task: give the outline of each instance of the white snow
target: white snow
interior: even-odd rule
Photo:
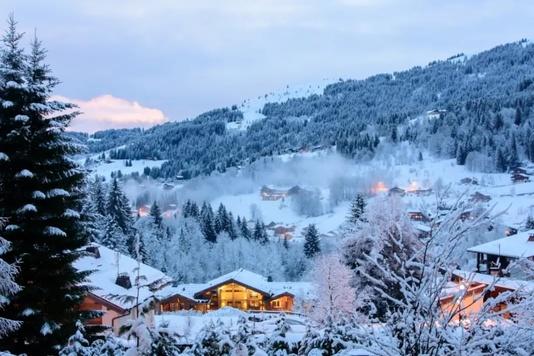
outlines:
[[[59,236],[66,237],[67,235],[64,231],[59,228],[53,226],[49,226],[45,228],[44,233],[45,235],[52,236]]]
[[[46,196],[43,192],[39,191],[35,191],[32,193],[32,197],[35,199],[45,199],[46,197]]]
[[[24,169],[17,173],[16,176],[18,178],[32,178],[34,176],[32,172],[26,169]]]
[[[529,230],[531,231],[521,232],[512,236],[506,237],[468,248],[468,251],[509,257],[516,258],[529,258],[534,256],[534,238],[529,242],[530,235],[534,236],[534,230]]]
[[[29,120],[29,117],[26,115],[16,115],[14,119],[16,120],[14,121],[25,122]]]
[[[138,262],[129,256],[123,255],[99,244],[90,244],[98,248],[100,255],[99,259],[91,255],[84,256],[76,261],[74,265],[78,270],[85,271],[93,271],[89,276],[87,280],[88,285],[96,288],[90,292],[123,309],[131,308],[135,303],[131,298],[135,297],[138,290],[133,286],[137,273]],[[173,280],[170,277],[158,270],[142,263],[139,266],[139,274],[145,278],[143,285],[160,285],[163,287],[157,292],[164,294],[166,289],[171,287],[165,285]],[[115,283],[117,276],[124,273],[128,274],[132,283],[132,288],[127,289],[120,286]],[[154,296],[157,291],[151,291],[149,287],[144,287],[139,290],[139,301],[142,302]],[[128,297],[130,298],[120,298],[116,296]]]
[[[9,158],[5,153],[1,152],[0,153],[0,161],[5,161],[9,160]]]
[[[293,98],[298,98],[307,97],[316,94],[322,94],[327,85],[335,82],[335,80],[323,79],[317,83],[309,84],[287,86],[282,90],[260,96],[256,98],[245,100],[238,108],[243,114],[243,120],[239,122],[235,122],[227,123],[226,127],[230,130],[246,130],[250,125],[259,120],[265,118],[261,111],[266,103],[281,103]]]
[[[35,205],[31,204],[25,204],[25,205],[17,210],[17,213],[22,213],[37,212],[37,209]]]
[[[126,167],[126,160],[107,160],[109,161],[99,162],[95,165],[88,167],[90,171],[91,175],[96,175],[110,179],[112,173],[120,170],[123,175],[130,174],[136,172],[142,175],[145,167],[154,168],[160,168],[162,164],[166,162],[166,160],[132,160],[132,166]]]
[[[73,218],[79,218],[80,216],[80,215],[77,211],[70,209],[66,209],[64,213],[63,214],[64,217]]]
[[[62,196],[60,197],[66,197],[70,196],[70,193],[63,189],[57,188],[53,189],[52,189],[47,192],[47,196],[50,198]]]

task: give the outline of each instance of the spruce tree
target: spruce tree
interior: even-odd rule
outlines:
[[[365,212],[366,202],[364,196],[360,193],[358,193],[355,198],[352,202],[351,204],[351,208],[348,221],[353,224],[364,221],[364,217],[363,215]]]
[[[516,110],[514,118],[514,123],[516,126],[520,126],[522,121],[522,117],[520,108],[518,107]]]
[[[129,202],[122,190],[117,179],[114,179],[111,184],[108,195],[106,206],[107,213],[115,223],[121,230],[126,240],[126,245],[128,253],[133,256],[134,252],[134,241],[133,220]]]
[[[151,207],[150,212],[150,216],[152,217],[154,225],[159,228],[163,227],[162,226],[162,219],[161,210],[157,204],[157,203],[155,200]]]
[[[20,291],[20,287],[16,283],[14,279],[17,271],[16,265],[8,263],[1,258],[2,255],[10,249],[10,243],[0,236],[0,294],[3,298],[0,299],[0,308],[6,308],[9,302],[8,298],[19,291]],[[0,316],[0,338],[4,337],[21,325],[18,321],[7,319]],[[5,219],[0,218],[0,231],[6,223]]]
[[[100,177],[96,176],[90,186],[91,193],[90,195],[97,213],[103,216],[105,216],[107,212],[106,205],[106,196],[104,186]]]
[[[495,168],[497,172],[501,173],[506,171],[506,164],[504,156],[501,149],[499,148],[498,148],[495,154]]]
[[[204,202],[200,213],[200,221],[201,229],[206,240],[213,243],[217,242],[217,235],[214,228],[213,224],[214,216],[213,211],[210,205]]]
[[[71,105],[49,100],[57,82],[44,62],[45,52],[37,38],[33,40],[30,56],[26,56],[19,45],[22,35],[17,32],[15,21],[10,17],[1,50],[0,67],[0,150],[4,159],[0,161],[0,186],[7,188],[0,191],[0,215],[8,218],[8,225],[0,231],[3,237],[11,243],[11,250],[4,256],[8,263],[18,262],[19,271],[15,281],[23,288],[11,298],[12,305],[1,311],[3,317],[22,321],[21,327],[8,337],[0,341],[0,348],[16,354],[25,353],[31,355],[56,354],[59,349],[76,330],[75,324],[79,317],[78,307],[88,289],[82,284],[89,272],[80,272],[72,265],[80,256],[80,250],[86,243],[83,223],[79,220],[83,196],[83,172],[70,157],[79,149],[62,133],[76,113],[64,113],[68,109],[72,109]]]
[[[304,245],[304,252],[307,258],[311,258],[315,257],[320,251],[320,246],[319,235],[317,230],[314,224],[310,224],[306,229],[305,236],[304,235],[305,240]]]

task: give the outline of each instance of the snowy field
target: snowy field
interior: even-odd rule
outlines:
[[[211,323],[218,324],[219,322],[224,324],[227,329],[232,332],[237,331],[238,324],[238,320],[242,317],[247,319],[250,327],[253,331],[259,335],[259,340],[264,335],[270,335],[275,328],[275,323],[279,314],[273,313],[248,313],[232,308],[227,307],[222,309],[204,314],[196,312],[184,311],[185,312],[165,313],[155,316],[155,322],[157,326],[165,326],[180,336],[184,344],[192,343],[202,328]],[[286,315],[286,320],[291,328],[287,335],[287,340],[293,342],[298,342],[305,335],[307,319],[301,316],[293,315]]]
[[[314,94],[322,94],[326,86],[336,81],[333,80],[325,79],[317,83],[288,86],[282,90],[263,95],[252,99],[245,100],[238,108],[243,114],[243,120],[239,122],[232,122],[227,124],[227,129],[232,130],[245,130],[253,123],[266,117],[260,112],[262,110],[266,103],[278,103],[286,101],[293,98],[301,98],[310,96]]]

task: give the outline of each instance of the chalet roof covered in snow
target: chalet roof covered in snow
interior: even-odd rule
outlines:
[[[242,268],[221,276],[202,284],[184,284],[169,288],[157,293],[160,298],[164,298],[178,294],[193,300],[197,300],[196,295],[201,292],[211,289],[230,282],[235,282],[256,290],[271,297],[283,294],[288,293],[300,298],[309,298],[313,292],[313,287],[311,283],[305,282],[271,282],[264,276]]]
[[[530,231],[523,232],[507,237],[499,239],[475,246],[467,249],[469,252],[473,252],[516,258],[526,258],[534,256],[534,236],[534,230],[528,230]]]
[[[119,253],[101,245],[93,243],[88,248],[96,251],[95,246],[98,250],[98,253],[89,253],[85,256],[77,260],[74,265],[78,270],[87,271],[94,271],[88,276],[87,284],[94,288],[91,293],[122,309],[128,309],[134,306],[135,302],[132,298],[136,296],[135,280],[137,275],[138,262],[134,259],[128,256]],[[145,264],[141,263],[139,272],[139,276],[147,278],[140,283],[147,286],[140,289],[139,302],[142,302],[154,296],[158,292],[162,293],[165,290],[170,287],[171,278],[162,272]],[[126,288],[116,284],[118,274],[128,275],[132,284],[132,288]],[[122,296],[119,298],[114,296]]]
[[[485,274],[460,270],[456,270],[452,273],[459,277],[472,283],[480,283],[485,285],[489,285],[493,284],[494,286],[510,290],[520,290],[531,292],[529,291],[534,291],[534,282],[516,279],[505,277],[499,277],[487,274]]]

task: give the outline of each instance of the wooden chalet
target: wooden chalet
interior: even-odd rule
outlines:
[[[267,200],[274,201],[284,199],[292,195],[295,195],[301,192],[303,189],[297,185],[287,189],[281,188],[276,188],[267,186],[263,186],[260,190],[260,195],[262,198],[262,200]]]
[[[471,195],[469,201],[475,203],[486,203],[490,201],[492,199],[491,196],[487,195],[485,195],[477,191],[477,192]]]
[[[211,311],[226,307],[230,307],[246,311],[280,311],[289,312],[293,311],[297,300],[303,301],[311,298],[312,289],[311,284],[304,282],[274,282],[263,276],[244,269],[239,269],[203,284],[186,284],[173,287],[169,295],[169,289],[165,291],[166,295],[160,295],[159,312],[171,312],[183,310],[194,310],[204,312]]]
[[[511,179],[513,183],[522,183],[529,182],[530,180],[528,176],[520,173],[514,173],[511,175]]]
[[[423,222],[430,222],[431,220],[427,215],[420,211],[410,211],[408,212],[408,216],[412,221]]]
[[[159,270],[141,263],[139,267],[139,274],[147,279],[142,283],[148,287],[141,288],[137,300],[137,289],[132,284],[137,275],[138,262],[130,257],[121,254],[101,245],[93,243],[85,248],[85,255],[73,264],[79,270],[93,272],[88,276],[86,284],[93,289],[86,295],[79,309],[85,311],[92,311],[101,315],[87,321],[87,325],[111,330],[117,334],[121,326],[133,318],[139,303],[153,305],[153,310],[146,314],[147,323],[152,324],[154,314],[156,310],[156,302],[155,295],[156,291],[162,292],[171,285],[172,279]]]
[[[282,239],[289,240],[293,238],[293,235],[295,231],[295,226],[289,226],[278,225],[273,228],[274,235]]]
[[[406,193],[407,192],[403,189],[398,187],[394,187],[390,189],[389,188],[388,195],[391,196],[404,196]]]
[[[478,185],[478,180],[475,178],[465,177],[460,180],[460,184],[467,185]]]
[[[524,258],[534,261],[534,230],[518,233],[514,235],[492,241],[469,248],[468,252],[476,253],[477,257],[477,272],[501,276],[507,273],[506,269],[509,265],[511,261]]]

